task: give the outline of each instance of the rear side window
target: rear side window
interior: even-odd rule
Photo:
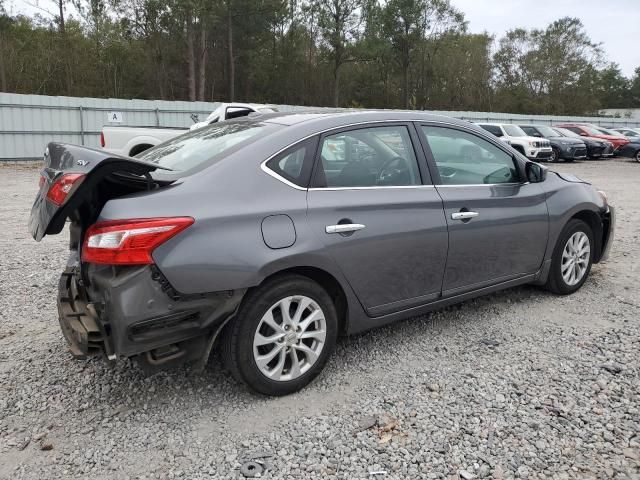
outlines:
[[[289,148],[268,161],[266,165],[272,171],[295,185],[305,188],[308,186],[309,180],[311,173],[314,153],[317,142],[317,137],[303,141]]]

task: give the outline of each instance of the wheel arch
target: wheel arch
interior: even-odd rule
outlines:
[[[272,273],[265,277],[259,285],[251,288],[255,289],[260,288],[260,286],[276,277],[284,276],[290,274],[297,274],[308,278],[319,284],[330,296],[334,304],[338,318],[339,334],[345,334],[348,330],[348,304],[346,292],[341,284],[335,276],[323,269],[311,266],[297,266],[283,269]]]
[[[602,220],[598,214],[594,211],[584,209],[586,210],[581,210],[573,214],[567,221],[565,227],[571,219],[577,219],[583,221],[591,228],[594,238],[595,246],[594,259],[594,263],[598,262],[602,253],[602,247],[603,231]]]
[[[154,146],[153,144],[149,143],[140,143],[142,144],[138,144],[131,148],[128,155],[132,157]]]

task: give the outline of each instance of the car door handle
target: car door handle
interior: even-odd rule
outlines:
[[[364,229],[366,225],[360,224],[339,224],[335,225],[328,225],[325,227],[325,231],[327,234],[346,233],[353,232]]]
[[[455,212],[451,214],[451,218],[454,220],[465,220],[477,217],[479,214],[478,212],[470,211],[465,211],[461,212]]]

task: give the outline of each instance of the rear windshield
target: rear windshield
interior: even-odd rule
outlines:
[[[135,157],[145,161],[169,168],[176,172],[185,172],[209,165],[223,158],[228,154],[260,138],[268,133],[281,127],[271,124],[267,124],[249,120],[247,121],[219,122],[184,134],[143,152]],[[157,170],[154,176],[158,173],[165,173]]]

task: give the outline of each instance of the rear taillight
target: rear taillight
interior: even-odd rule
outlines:
[[[173,218],[162,218],[140,219],[110,221],[97,223],[90,227],[86,234],[82,254],[82,262],[113,265],[131,265],[154,264],[152,253],[154,249],[194,223],[194,219],[190,217],[175,217]]]
[[[47,193],[47,198],[53,203],[58,206],[60,206],[64,204],[69,196],[79,185],[86,176],[83,174],[64,174],[56,179]]]
[[[101,147],[105,148],[105,141],[104,134],[102,131],[100,134],[100,143]]]

